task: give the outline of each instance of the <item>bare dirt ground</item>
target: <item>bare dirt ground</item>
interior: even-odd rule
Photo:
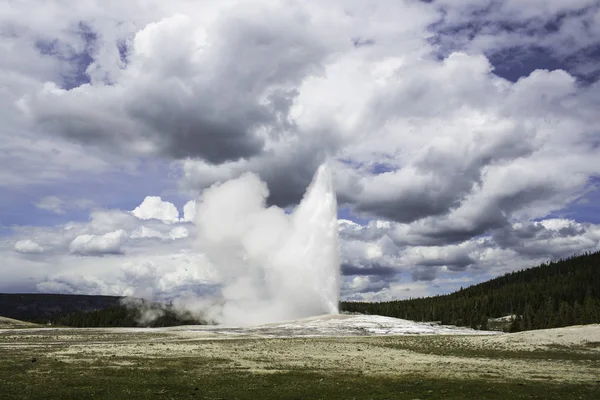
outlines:
[[[37,351],[45,357],[68,363],[92,363],[102,360],[111,368],[141,365],[144,359],[176,359],[194,357],[228,363],[230,368],[261,374],[299,370],[352,373],[365,376],[402,376],[417,375],[424,378],[483,379],[498,381],[519,379],[533,381],[596,383],[600,382],[600,324],[508,334],[487,335],[459,334],[434,335],[430,334],[381,335],[358,334],[351,336],[290,336],[288,330],[280,324],[267,331],[262,328],[225,328],[185,327],[154,329],[62,329],[56,328],[0,330],[0,354],[5,350],[25,349]],[[314,334],[315,329],[299,328],[297,323],[295,329],[306,329]]]

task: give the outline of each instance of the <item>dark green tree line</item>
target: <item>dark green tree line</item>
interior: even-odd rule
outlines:
[[[600,323],[600,251],[572,257],[562,260],[543,264],[537,267],[510,273],[492,280],[469,287],[447,295],[396,301],[371,303],[363,302],[342,302],[340,306],[342,311],[381,315],[418,321],[438,321],[444,324],[473,327],[479,329],[486,329],[488,318],[496,318],[508,315],[517,315],[510,328],[513,331],[559,327],[579,324]]]
[[[54,325],[77,327],[160,327],[182,325],[188,325],[205,324],[206,322],[199,318],[194,317],[189,313],[175,311],[171,306],[155,303],[141,307],[121,305],[114,306],[99,310],[78,312],[55,316],[46,321]],[[153,318],[145,317],[150,312]]]

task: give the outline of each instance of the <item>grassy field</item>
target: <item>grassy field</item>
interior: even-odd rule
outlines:
[[[0,329],[13,329],[28,328],[39,327],[39,325],[32,323],[4,317],[0,316]]]
[[[241,338],[233,339],[171,331],[140,332],[133,330],[0,330],[0,399],[283,399],[600,399],[600,349],[597,342],[587,342],[573,346],[557,344],[531,347],[508,344],[494,338],[439,336],[360,337],[346,338]]]

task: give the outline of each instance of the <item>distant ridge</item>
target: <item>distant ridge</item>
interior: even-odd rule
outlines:
[[[78,295],[66,294],[4,294],[0,293],[0,316],[26,321],[41,323],[45,323],[58,316],[78,312],[87,312],[99,310],[120,305],[122,297],[113,296]]]
[[[30,328],[37,327],[40,325],[29,322],[23,321],[22,321],[10,318],[2,317],[0,317],[0,329],[7,329]]]
[[[194,325],[207,323],[203,319],[188,312],[176,310],[169,304],[146,301],[141,299],[114,296],[55,294],[0,294],[0,316],[41,324],[78,327],[158,327],[182,325]]]
[[[371,303],[363,302],[342,302],[340,307],[342,311],[381,315],[418,321],[439,321],[443,324],[466,326],[479,329],[488,329],[488,319],[514,315],[514,320],[508,322],[507,329],[511,331],[551,328],[580,324],[600,323],[600,251],[571,257],[566,259],[511,273],[446,295],[397,301]]]

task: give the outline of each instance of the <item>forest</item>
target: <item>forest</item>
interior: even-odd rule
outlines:
[[[191,313],[173,309],[172,305],[146,302],[143,303],[137,302],[137,304],[121,304],[98,310],[77,312],[53,316],[46,321],[52,325],[78,327],[159,327],[183,325],[194,325],[205,324],[206,322],[200,318],[194,317]]]
[[[2,316],[30,322],[45,323],[60,315],[65,315],[73,313],[88,312],[94,311],[116,306],[120,305],[124,297],[116,296],[107,296],[64,294],[34,293],[0,293],[0,316]]]
[[[0,316],[8,317],[30,322],[48,325],[83,327],[156,327],[191,324],[202,324],[207,323],[201,318],[195,317],[191,313],[175,309],[171,304],[147,301],[142,299],[116,296],[79,295],[69,294],[0,294]]]
[[[387,302],[343,302],[339,305],[342,311],[381,315],[418,321],[437,321],[443,324],[467,326],[477,329],[488,329],[488,319],[514,315],[513,321],[506,329],[513,332],[525,330],[551,328],[581,324],[600,323],[600,252],[594,252],[543,264],[536,267],[510,273],[503,276],[444,295]]]

